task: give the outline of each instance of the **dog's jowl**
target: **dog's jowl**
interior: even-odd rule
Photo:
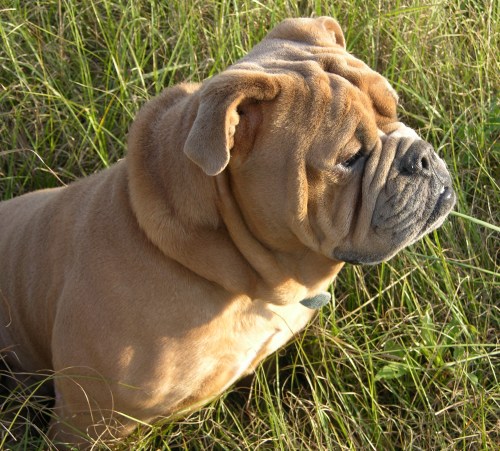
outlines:
[[[447,167],[428,143],[397,119],[397,95],[386,80],[346,51],[343,33],[335,20],[326,17],[315,19],[289,19],[278,25],[249,54],[224,71],[200,84],[181,84],[168,89],[142,107],[129,132],[127,156],[113,167],[62,188],[34,192],[0,203],[0,346],[11,369],[22,372],[54,371],[55,413],[49,432],[55,441],[85,444],[86,437],[121,437],[133,431],[136,421],[149,422],[197,408],[220,393],[303,328],[326,298],[323,294],[344,263],[373,264],[387,259],[440,225],[456,201]]]

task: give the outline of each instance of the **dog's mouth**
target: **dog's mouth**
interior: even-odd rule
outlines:
[[[384,221],[379,220],[378,224],[372,224],[375,233],[391,242],[394,249],[400,249],[414,243],[430,232],[441,226],[456,201],[456,195],[452,187],[449,175],[443,172],[434,170],[435,175],[429,183],[427,190],[422,186],[427,183],[421,179],[421,185],[416,180],[414,190],[411,182],[405,187],[411,190],[402,189],[406,193],[396,204],[399,213],[394,216],[397,222],[393,227],[385,227]],[[389,215],[387,224],[391,224],[391,219]]]
[[[418,235],[417,239],[433,230],[441,225],[446,217],[453,207],[456,201],[456,195],[453,189],[449,186],[445,186],[443,185],[435,204],[427,220]]]

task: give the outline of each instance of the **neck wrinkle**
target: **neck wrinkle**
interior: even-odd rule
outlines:
[[[152,244],[167,258],[176,262],[192,273],[221,287],[233,295],[247,295],[252,292],[257,276],[234,245],[222,223],[216,204],[216,191],[213,178],[206,175],[182,153],[185,140],[197,111],[198,103],[195,86],[186,85],[168,90],[159,97],[147,103],[136,118],[130,132],[128,142],[128,154],[125,159],[127,167],[130,204],[139,226]]]
[[[229,186],[227,169],[215,177],[207,176],[181,152],[199,103],[194,87],[183,86],[147,104],[143,111],[138,115],[129,135],[129,152],[126,159],[131,207],[141,228],[151,243],[168,258],[176,262],[194,274],[218,286],[235,296],[244,296],[279,305],[296,303],[318,290],[324,290],[335,272],[332,262],[305,247],[303,256],[287,255],[269,250],[250,232]]]
[[[291,269],[293,266],[285,268],[278,254],[274,253],[265,247],[252,233],[247,226],[230,188],[228,177],[227,170],[215,177],[219,210],[224,223],[235,246],[249,265],[259,277],[252,297],[275,304],[281,305],[295,303],[306,297],[309,288],[297,281]]]

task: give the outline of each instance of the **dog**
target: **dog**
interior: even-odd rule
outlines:
[[[339,25],[332,17],[285,19],[237,63],[200,84],[181,84],[167,89],[143,107],[130,128],[127,156],[110,168],[64,187],[37,191],[0,203],[0,347],[11,367],[26,374],[52,369],[55,394],[55,419],[50,426],[50,437],[60,442],[84,444],[87,439],[124,437],[138,425],[196,409],[217,396],[284,344],[313,318],[316,309],[329,299],[325,290],[345,263],[374,264],[386,260],[442,224],[456,200],[447,166],[426,141],[397,119],[397,95],[386,79],[346,51],[344,35]]]

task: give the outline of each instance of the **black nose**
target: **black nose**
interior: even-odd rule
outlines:
[[[428,143],[422,140],[416,140],[409,148],[401,160],[401,173],[408,175],[426,174],[430,173],[432,155],[434,151],[432,146]]]

